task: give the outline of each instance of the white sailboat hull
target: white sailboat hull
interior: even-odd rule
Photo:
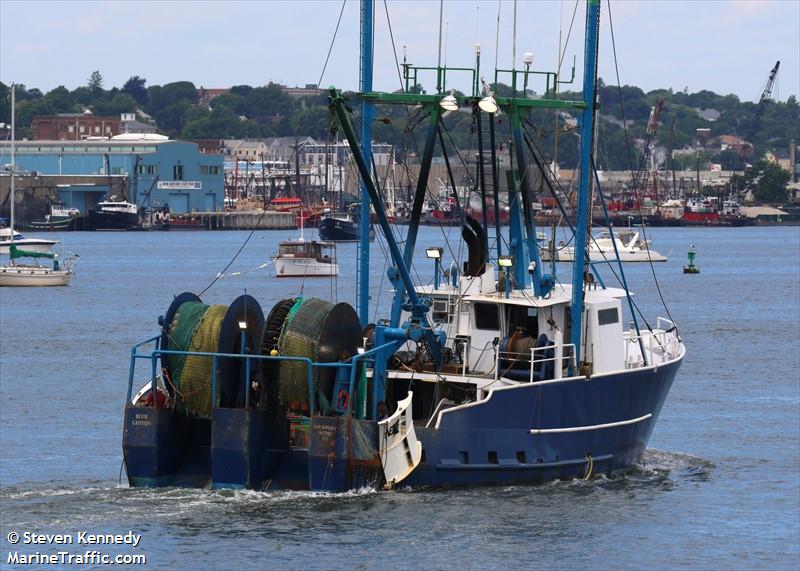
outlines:
[[[338,265],[335,263],[324,263],[311,258],[288,258],[280,257],[275,259],[276,277],[315,277],[334,276],[338,275]]]
[[[34,266],[10,266],[6,267],[0,267],[0,287],[50,286],[64,286],[69,285],[72,276],[72,272],[64,270],[54,270],[49,268]]]

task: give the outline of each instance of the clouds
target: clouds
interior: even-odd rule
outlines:
[[[84,83],[91,70],[100,69],[107,86],[120,85],[131,75],[141,75],[151,84],[185,79],[210,88],[241,84],[263,85],[270,80],[291,85],[317,82],[342,5],[338,0],[286,2],[24,2],[5,0],[0,5],[0,80],[15,81],[47,90],[61,84],[73,88]],[[608,20],[611,11],[622,81],[649,90],[660,87],[733,93],[751,101],[757,94],[775,60],[781,59],[781,98],[800,91],[800,1],[650,0],[646,2],[612,1],[603,5],[600,73],[608,83],[616,82]],[[481,42],[482,70],[489,77],[494,66],[498,2],[449,1],[444,3],[444,18],[448,23],[446,58],[448,66],[473,66],[475,41]],[[535,67],[553,70],[557,64],[559,30],[565,40],[575,4],[572,0],[543,1],[517,3],[517,60],[526,50],[534,53]],[[438,1],[387,1],[398,57],[402,60],[404,44],[409,61],[419,65],[436,65],[438,46]],[[323,83],[351,89],[358,85],[358,2],[350,0],[345,6],[342,22]],[[399,84],[383,0],[375,1],[375,86],[379,89],[397,89]],[[506,68],[511,65],[513,2],[506,0],[500,4],[499,65]],[[582,66],[584,6],[580,1],[564,60],[567,73],[575,54],[579,72]]]

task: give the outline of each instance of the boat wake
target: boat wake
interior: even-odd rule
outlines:
[[[439,490],[426,488],[405,489],[386,494],[367,487],[345,492],[218,490],[182,488],[132,488],[103,481],[87,481],[72,484],[52,483],[21,484],[0,488],[0,509],[4,514],[4,524],[17,528],[46,529],[72,527],[79,529],[131,526],[131,522],[144,522],[156,526],[187,525],[199,521],[222,532],[226,521],[259,521],[274,527],[282,520],[280,533],[285,533],[304,526],[314,526],[334,513],[355,515],[365,510],[382,510],[389,506],[397,507],[457,500],[468,504],[474,501],[514,505],[520,496],[538,498],[539,503],[563,502],[566,497],[619,497],[620,492],[626,495],[670,490],[689,484],[702,483],[710,478],[714,468],[713,462],[688,454],[648,449],[641,462],[629,470],[609,476],[600,473],[587,480],[555,481],[536,486],[522,485],[496,487],[488,496],[485,488]]]

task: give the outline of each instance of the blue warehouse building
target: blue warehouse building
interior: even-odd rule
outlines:
[[[16,146],[16,169],[34,174],[61,176],[65,184],[59,184],[58,197],[68,206],[74,206],[84,212],[111,193],[111,187],[123,189],[121,198],[126,199],[141,208],[168,206],[173,213],[212,212],[224,209],[224,178],[223,159],[222,155],[201,153],[197,144],[169,139],[159,135],[137,135],[129,134],[107,139],[91,139],[75,141],[17,141]],[[9,162],[10,146],[6,143],[0,145],[1,163]],[[69,184],[69,176],[81,176],[81,183]],[[94,177],[94,184],[86,184],[86,176]],[[125,184],[113,185],[121,180]]]

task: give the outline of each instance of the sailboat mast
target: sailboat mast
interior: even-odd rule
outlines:
[[[360,245],[359,250],[358,313],[362,326],[366,326],[369,321],[369,255],[370,201],[369,192],[365,182],[361,180],[360,189],[360,214],[359,225]],[[360,0],[360,76],[359,89],[363,93],[372,91],[373,53],[373,0]],[[361,106],[361,142],[362,154],[369,170],[372,163],[371,129],[374,111],[374,107],[370,102],[362,101]]]
[[[15,172],[16,168],[15,155],[15,84],[11,84],[11,171],[10,194],[10,240],[13,244],[14,238],[15,197]]]
[[[589,205],[591,190],[591,159],[594,140],[595,94],[597,70],[598,42],[600,11],[600,0],[587,0],[586,32],[584,62],[583,99],[586,105],[582,113],[579,191],[575,235],[571,314],[572,321],[571,342],[574,346],[576,364],[580,362],[581,337],[584,295],[585,252],[587,241],[587,229],[589,222]]]

